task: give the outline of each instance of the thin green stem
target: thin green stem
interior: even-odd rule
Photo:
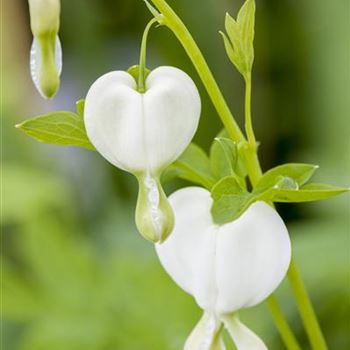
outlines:
[[[251,95],[252,85],[251,78],[251,74],[249,71],[245,77],[245,129],[249,144],[254,149],[256,154],[256,141],[254,132],[252,124],[251,107]]]
[[[236,122],[208,66],[205,59],[193,38],[182,21],[164,0],[153,0],[153,2],[163,16],[162,24],[166,25],[176,36],[193,63],[216,109],[224,125],[230,136],[234,141],[238,142],[246,140],[244,136]]]
[[[320,327],[314,310],[306,289],[302,280],[301,275],[297,268],[296,264],[293,258],[292,259],[288,273],[289,280],[292,290],[294,296],[299,310],[300,315],[302,319],[313,350],[327,350],[328,348]]]
[[[140,53],[139,66],[138,87],[138,91],[141,93],[145,92],[146,88],[145,86],[146,72],[146,63],[147,43],[148,35],[152,25],[158,22],[158,17],[157,19],[156,17],[151,20],[150,20],[145,29],[142,38]]]
[[[277,300],[274,296],[270,296],[267,300],[268,305],[273,319],[282,339],[286,346],[290,350],[302,350],[298,343],[291,329],[285,319],[282,311],[279,305]]]
[[[176,36],[190,58],[200,77],[223,123],[231,138],[237,142],[246,141],[245,137],[234,119],[222,94],[201,52],[196,43],[184,24],[168,4],[165,0],[152,0],[153,3],[164,17],[162,23],[167,26]],[[294,292],[295,298],[311,343],[314,350],[326,350],[327,348],[309,297],[299,273],[295,267],[295,263],[292,261],[291,268],[288,274],[288,278]],[[247,166],[251,182],[253,186],[258,182],[262,175],[262,171],[257,154],[257,149],[253,150],[249,147],[246,157]],[[285,320],[283,323],[275,323],[278,329],[287,327],[289,335],[294,338],[293,334]],[[287,348],[291,350],[293,349],[286,343]],[[280,317],[274,321],[281,322]],[[297,345],[297,339],[293,340]]]

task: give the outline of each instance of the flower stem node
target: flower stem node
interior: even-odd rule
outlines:
[[[140,186],[136,214],[136,223],[141,234],[146,238],[154,242],[163,242],[172,230],[174,221],[172,211],[159,180],[162,171],[180,156],[186,148],[195,134],[199,120],[201,108],[200,96],[194,83],[188,75],[179,69],[172,67],[162,66],[146,74],[144,93],[138,90],[137,68],[128,72],[116,71],[105,74],[94,82],[88,92],[85,103],[84,120],[88,138],[100,154],[115,166],[131,173],[137,177]]]
[[[60,76],[62,68],[62,51],[60,41],[58,37],[60,9],[60,0],[29,0],[29,4],[31,28],[34,37],[30,53],[30,69],[33,82],[40,94],[45,98],[53,98],[59,89],[60,83]]]
[[[164,268],[179,286],[193,296],[200,307],[204,310],[220,319],[229,330],[238,350],[253,349],[266,349],[260,339],[244,326],[240,324],[238,320],[231,317],[241,309],[253,306],[265,300],[278,286],[286,274],[291,260],[291,245],[287,229],[282,219],[274,209],[264,202],[255,202],[237,220],[221,225],[215,225],[210,212],[213,202],[209,191],[198,187],[190,187],[179,190],[170,196],[169,200],[175,214],[176,221],[174,229],[168,240],[162,245],[156,244],[156,250]],[[250,342],[257,347],[251,347],[247,346]]]

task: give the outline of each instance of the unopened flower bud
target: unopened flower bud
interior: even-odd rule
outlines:
[[[62,68],[62,51],[60,42],[58,37],[60,10],[60,0],[29,0],[29,4],[31,28],[34,37],[30,54],[30,67],[32,79],[37,89],[42,96],[46,98],[52,98],[58,91],[60,83],[60,76]]]

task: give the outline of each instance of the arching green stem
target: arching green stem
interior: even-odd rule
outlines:
[[[251,74],[250,72],[244,77],[246,86],[245,93],[245,129],[249,144],[253,148],[255,153],[256,153],[256,148],[257,148],[255,136],[252,124],[251,107],[251,99],[252,81]]]
[[[152,0],[153,4],[163,16],[162,20],[162,24],[166,25],[174,34],[180,42],[191,60],[199,75],[225,127],[231,138],[237,142],[246,141],[245,137],[234,119],[222,94],[201,52],[196,43],[184,24],[168,4],[165,0]],[[326,350],[327,348],[314,311],[311,302],[299,273],[295,268],[295,264],[293,260],[291,267],[288,273],[288,278],[293,290],[299,293],[294,293],[299,310],[301,314],[309,338],[314,350]],[[245,157],[250,178],[253,186],[255,185],[262,175],[262,171],[256,151],[250,147]],[[287,323],[283,321],[283,325],[277,325],[279,330],[283,327],[289,327]],[[285,343],[288,349],[295,349],[285,341]],[[318,348],[314,347],[317,338],[317,344],[323,344]],[[294,337],[290,329],[288,329],[289,336]],[[280,321],[280,318],[274,318],[276,323]],[[298,344],[295,338],[292,342]]]
[[[148,23],[144,31],[141,44],[140,55],[139,66],[138,87],[138,91],[141,93],[145,92],[146,88],[145,86],[146,74],[146,61],[147,41],[149,32],[153,24],[157,23],[159,19],[155,17]]]

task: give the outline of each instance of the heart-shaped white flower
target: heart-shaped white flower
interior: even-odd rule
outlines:
[[[201,107],[200,98],[196,86],[188,75],[177,68],[164,66],[151,71],[146,80],[146,93],[137,92],[137,84],[133,76],[123,71],[117,71],[108,73],[99,78],[91,87],[86,97],[84,115],[86,130],[89,138],[101,155],[117,167],[134,174],[147,172],[156,173],[163,169],[175,160],[185,149],[193,137],[198,125]]]
[[[244,308],[258,304],[270,295],[278,286],[286,274],[291,258],[291,245],[287,229],[283,221],[275,210],[264,202],[256,202],[238,219],[230,223],[220,226],[214,224],[211,214],[212,198],[207,190],[197,187],[190,187],[179,190],[170,196],[169,200],[175,214],[175,227],[170,237],[165,243],[156,245],[156,250],[163,266],[176,283],[195,298],[199,306],[207,312],[220,318]],[[239,330],[238,334],[244,334],[243,344],[252,337],[241,327],[232,327]],[[236,339],[237,347],[240,338]]]
[[[148,76],[145,82],[146,91],[142,93],[137,91],[137,83],[132,75],[123,71],[117,71],[108,73],[99,78],[91,87],[86,98],[84,115],[85,125],[88,137],[99,153],[112,164],[135,175],[139,179],[140,188],[136,214],[136,223],[140,232],[148,239],[155,241],[164,241],[173,228],[173,214],[158,180],[162,170],[174,161],[187,147],[194,135],[198,125],[201,108],[200,98],[196,87],[191,78],[185,73],[177,68],[164,66],[153,70]]]

